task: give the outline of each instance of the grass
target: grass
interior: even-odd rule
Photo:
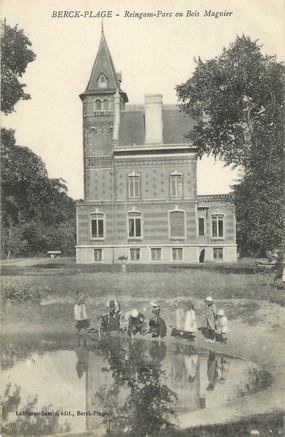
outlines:
[[[281,306],[285,306],[284,291],[268,283],[268,277],[256,274],[246,274],[238,270],[234,273],[230,272],[223,267],[197,268],[186,269],[178,268],[156,272],[146,271],[124,273],[119,271],[103,271],[93,272],[89,270],[95,266],[85,266],[84,268],[71,264],[59,262],[58,265],[52,262],[47,264],[41,264],[33,267],[23,268],[12,267],[9,272],[6,268],[2,269],[2,292],[6,298],[13,298],[13,289],[15,295],[17,290],[23,290],[23,295],[27,295],[27,289],[32,297],[43,297],[47,295],[66,296],[73,296],[77,289],[84,291],[93,297],[114,296],[120,297],[126,294],[133,298],[156,298],[165,300],[172,299],[177,296],[189,299],[202,299],[209,295],[216,299],[253,299],[279,303]]]
[[[187,436],[196,437],[241,437],[250,436],[252,430],[258,431],[259,435],[263,437],[284,435],[284,411],[276,411],[275,413],[263,415],[258,415],[232,423],[220,425],[215,425],[199,427],[188,430],[172,432],[171,437],[189,437]],[[159,437],[170,437],[169,433],[160,432]]]
[[[15,320],[22,322],[29,320],[29,324],[36,326],[58,324],[67,325],[73,321],[73,307],[76,291],[80,290],[86,292],[88,298],[87,302],[88,314],[91,319],[97,320],[99,315],[107,311],[106,302],[115,297],[120,301],[123,309],[137,308],[144,312],[151,300],[158,299],[161,303],[166,321],[171,325],[174,312],[174,301],[178,300],[185,304],[191,301],[195,304],[198,319],[204,312],[204,298],[210,294],[217,302],[217,307],[225,310],[230,321],[239,318],[245,323],[256,326],[260,321],[260,315],[257,311],[264,305],[264,301],[285,306],[285,295],[284,290],[279,290],[274,286],[268,284],[268,278],[257,274],[245,274],[237,265],[235,274],[221,264],[202,268],[167,268],[164,272],[160,271],[155,272],[147,271],[140,272],[104,271],[93,272],[94,265],[79,266],[74,264],[74,260],[56,259],[35,266],[23,267],[12,266],[13,274],[8,274],[7,267],[2,270],[2,288],[1,292],[3,305],[2,317],[8,324]]]

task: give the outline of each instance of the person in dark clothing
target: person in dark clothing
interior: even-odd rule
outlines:
[[[167,328],[165,322],[160,316],[160,312],[157,313],[149,322],[149,332],[153,338],[158,337],[162,337],[166,336],[167,330]]]
[[[120,327],[120,306],[118,302],[116,301],[110,301],[109,304],[109,308],[110,308],[109,312],[108,329],[110,331],[119,331]]]

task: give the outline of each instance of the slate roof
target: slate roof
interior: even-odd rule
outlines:
[[[162,110],[163,127],[163,144],[182,144],[188,143],[184,135],[193,129],[194,124],[194,120],[185,114],[179,111],[178,107],[172,104],[171,110],[169,107]],[[120,116],[120,125],[118,146],[145,145],[145,125],[144,110],[122,110]]]
[[[128,100],[127,96],[120,88],[120,84],[118,80],[116,71],[113,62],[106,40],[103,29],[102,30],[100,44],[87,87],[85,91],[81,96],[88,94],[114,93],[118,90],[123,96],[125,102],[129,101]],[[98,78],[102,72],[107,78],[107,88],[98,88]]]

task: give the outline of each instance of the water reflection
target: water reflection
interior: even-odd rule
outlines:
[[[148,342],[141,340],[132,341],[109,337],[97,343],[95,347],[100,349],[107,361],[107,371],[111,372],[112,380],[110,385],[104,384],[99,388],[92,400],[92,407],[95,407],[98,399],[106,414],[103,421],[110,429],[122,429],[126,435],[140,436],[154,435],[161,429],[173,429],[177,424],[175,411],[172,406],[176,399],[176,395],[165,383],[165,371],[162,367],[161,362],[166,356],[167,349],[166,344],[156,341]],[[88,428],[93,429],[92,424],[88,423]]]
[[[0,398],[0,401],[2,409],[2,418],[1,431],[4,436],[16,436],[25,437],[38,436],[57,433],[64,433],[70,431],[70,428],[68,424],[59,424],[59,419],[60,411],[53,409],[52,405],[45,405],[39,408],[37,395],[28,397],[24,403],[23,403],[20,386],[14,386],[13,388],[10,382],[6,387],[3,394]]]
[[[130,339],[123,336],[107,336],[100,339],[95,336],[33,338],[17,340],[3,340],[2,377],[4,384],[12,383],[21,386],[22,398],[37,394],[40,405],[52,404],[58,411],[70,413],[58,418],[58,427],[63,426],[67,423],[72,432],[81,432],[101,428],[103,433],[108,429],[123,430],[125,434],[140,436],[156,434],[159,429],[172,428],[177,425],[176,414],[193,411],[204,408],[216,407],[238,398],[255,392],[265,387],[269,376],[253,363],[205,349],[196,349],[192,345],[180,343],[168,343],[156,340]]]

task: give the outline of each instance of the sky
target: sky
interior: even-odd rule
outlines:
[[[21,80],[26,86],[25,91],[31,95],[31,100],[17,103],[14,113],[2,117],[1,124],[6,127],[16,129],[16,143],[30,148],[42,158],[46,165],[49,177],[56,178],[61,177],[66,181],[70,196],[76,199],[83,198],[82,104],[79,96],[86,88],[99,45],[101,32],[101,18],[95,15],[110,15],[104,18],[104,32],[117,71],[122,71],[122,88],[128,95],[129,103],[143,103],[145,94],[162,93],[164,103],[177,103],[175,86],[188,80],[195,69],[194,58],[210,59],[220,54],[237,36],[246,35],[262,44],[262,53],[277,54],[278,61],[284,61],[285,31],[284,0],[150,0],[2,0],[0,12],[10,26],[18,25],[30,39],[37,58],[28,67]],[[237,180],[238,172],[213,159],[205,157],[198,161],[198,194],[228,193],[231,186]],[[215,12],[229,12],[228,16],[205,16],[205,10]],[[157,16],[139,18],[132,16],[132,13],[149,12]],[[60,17],[60,11],[66,11],[67,17]]]

